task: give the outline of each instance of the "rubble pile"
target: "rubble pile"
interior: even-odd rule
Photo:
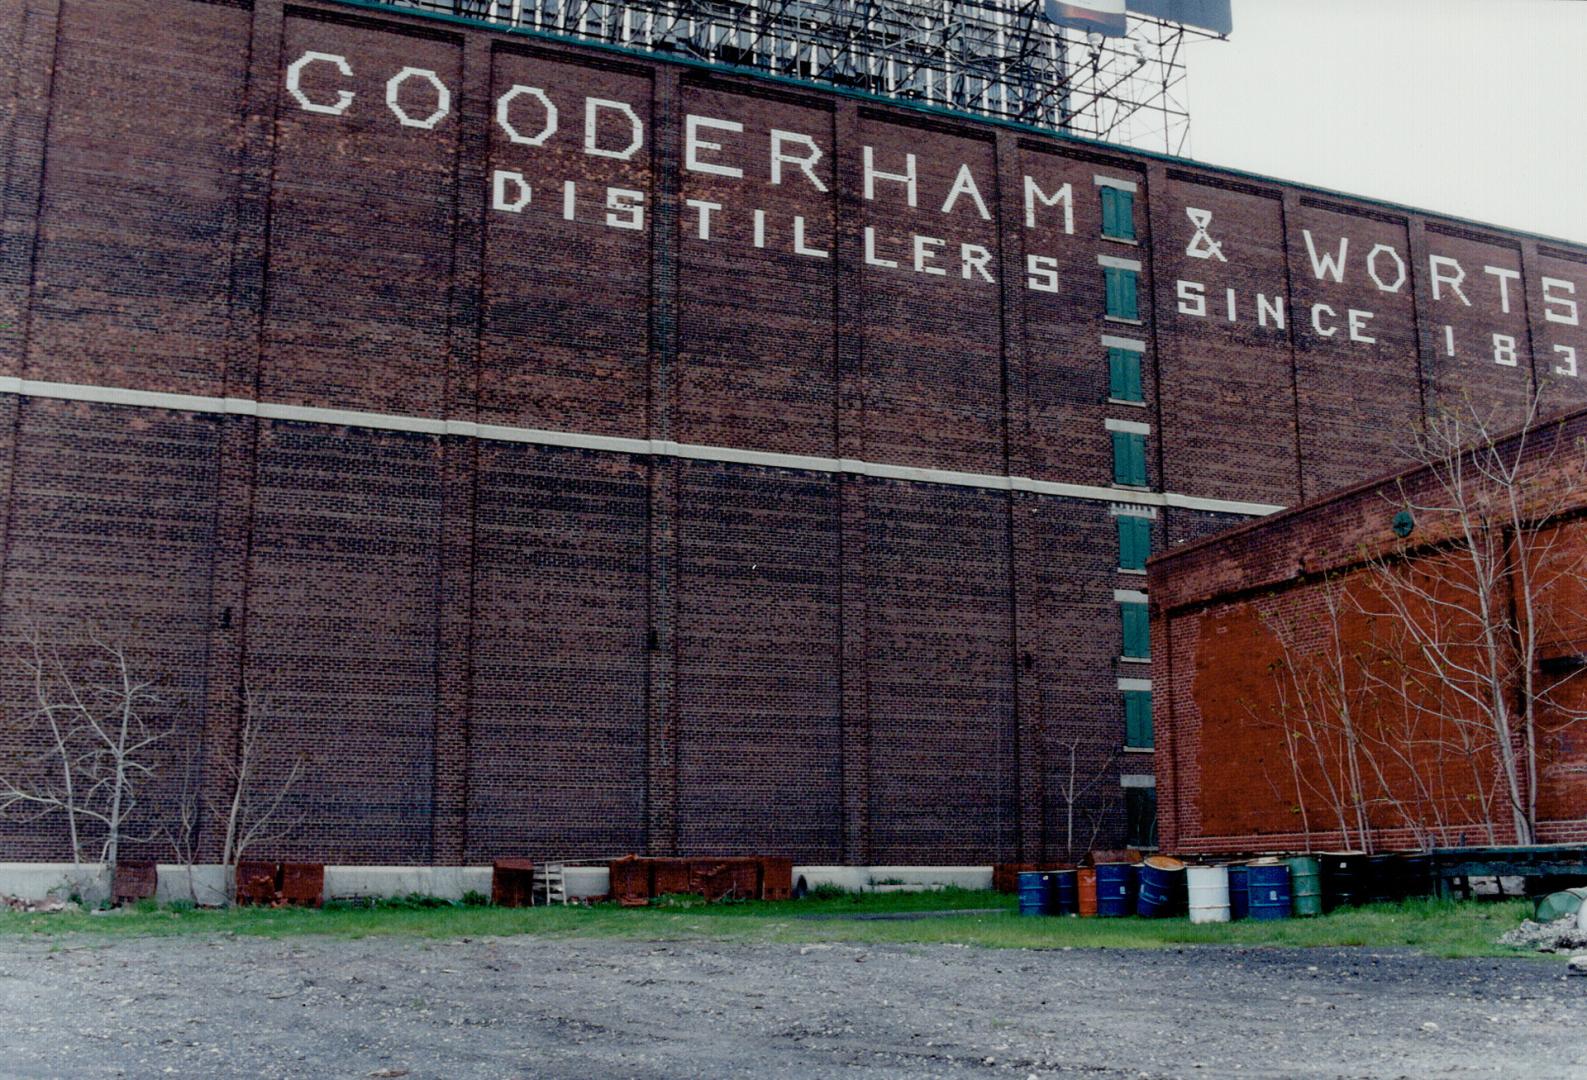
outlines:
[[[72,901],[53,898],[38,900],[32,900],[9,896],[0,895],[0,910],[31,913],[53,913],[79,910],[81,905]]]
[[[1526,920],[1500,938],[1501,944],[1519,948],[1532,948],[1540,952],[1575,952],[1587,947],[1587,930],[1578,928],[1576,915],[1570,915],[1550,922],[1542,923]]]

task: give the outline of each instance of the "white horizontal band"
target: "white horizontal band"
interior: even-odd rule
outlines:
[[[1122,691],[1142,691],[1149,692],[1152,688],[1151,679],[1126,678],[1120,677],[1118,681],[1118,689]]]
[[[1112,256],[1099,254],[1097,257],[1099,265],[1106,267],[1128,270],[1139,272],[1143,269],[1141,261],[1120,258]]]
[[[1114,601],[1120,603],[1148,603],[1148,594],[1142,591],[1134,590],[1115,589],[1113,593]]]
[[[1120,786],[1126,788],[1156,788],[1155,776],[1146,774],[1125,774],[1120,776]]]
[[[1135,193],[1138,189],[1138,183],[1131,181],[1107,176],[1096,173],[1093,178],[1095,185],[1102,187],[1109,187]]]
[[[1100,341],[1104,347],[1113,348],[1143,353],[1147,350],[1145,342],[1138,339],[1121,337],[1113,335],[1103,334]]]
[[[1150,425],[1142,422],[1130,421],[1109,418],[1104,421],[1106,430],[1126,433],[1146,435],[1150,435]]]
[[[1172,507],[1251,517],[1277,513],[1283,506],[1041,480],[1017,476],[963,472],[835,458],[509,426],[318,407],[268,403],[239,398],[226,398],[22,379],[14,376],[0,376],[0,394],[174,410],[197,413],[243,415],[274,419],[540,445],[854,475],[964,487],[1023,492],[1083,500],[1154,507]]]

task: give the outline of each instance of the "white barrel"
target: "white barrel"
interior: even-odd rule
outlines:
[[[1189,918],[1192,923],[1205,923],[1228,922],[1230,918],[1228,870],[1225,866],[1191,866],[1186,869]]]

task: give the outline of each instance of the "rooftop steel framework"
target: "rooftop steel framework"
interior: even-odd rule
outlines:
[[[1131,16],[1127,38],[1109,38],[1061,28],[1043,18],[1041,0],[801,0],[386,0],[396,6],[418,8],[504,25],[824,83],[835,87],[1054,128],[1082,136],[1182,156],[1188,153],[1189,120],[1183,47],[1187,40],[1216,37],[1194,27]]]

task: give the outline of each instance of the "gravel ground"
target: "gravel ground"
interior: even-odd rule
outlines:
[[[1357,950],[1006,951],[947,946],[811,946],[516,938],[431,942],[397,938],[277,940],[219,937],[0,943],[0,1074],[7,1076],[507,1077],[813,1076],[1272,1077],[1587,1076],[1587,978],[1566,977],[1559,961],[1437,959]]]

